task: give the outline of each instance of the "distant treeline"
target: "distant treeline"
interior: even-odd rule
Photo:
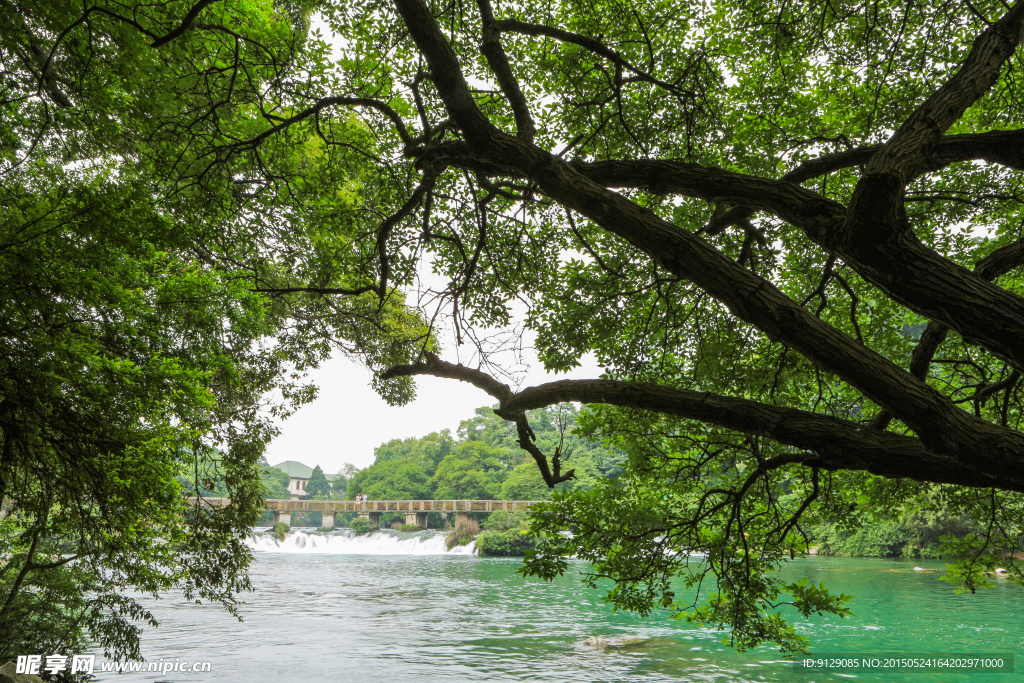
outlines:
[[[531,457],[519,447],[514,425],[496,416],[491,408],[480,407],[473,418],[461,422],[455,437],[447,429],[418,438],[393,439],[376,447],[374,464],[362,470],[348,464],[329,482],[318,466],[306,487],[307,498],[354,499],[357,494],[365,494],[372,500],[488,500],[547,500],[551,494]],[[942,539],[946,534],[957,539],[979,530],[977,522],[967,517],[947,515],[936,501],[920,500],[913,510],[893,511],[891,516],[880,519],[861,515],[856,525],[817,524],[806,530],[819,554],[852,557],[888,557],[935,558],[947,556]],[[559,485],[559,489],[589,489],[601,478],[619,476],[627,454],[597,438],[588,438],[577,433],[577,406],[567,403],[528,413],[541,451],[550,454],[560,447],[564,470],[575,469],[575,479]],[[525,516],[484,520],[485,533],[477,545],[488,546],[489,554],[518,554],[531,543],[525,536]],[[268,498],[289,498],[287,473],[265,465],[264,478]],[[319,515],[314,512],[304,523],[319,525]],[[384,523],[400,517],[388,515]],[[345,524],[347,515],[337,521]]]
[[[445,430],[418,438],[394,439],[376,447],[374,464],[360,471],[349,466],[337,475],[329,488],[311,478],[306,490],[309,497],[334,497],[352,500],[358,494],[365,494],[372,500],[430,500],[463,499],[544,500],[551,495],[531,457],[519,447],[514,425],[496,416],[490,408],[483,407],[476,410],[476,416],[461,423],[456,436]],[[529,412],[529,419],[541,450],[550,455],[560,448],[564,470],[575,469],[575,478],[558,488],[589,488],[601,478],[618,476],[626,454],[597,440],[580,436],[576,431],[577,409],[572,403]],[[287,485],[287,480],[267,467],[268,495],[277,491],[276,482]]]
[[[809,530],[819,554],[845,557],[944,558],[956,556],[955,547],[945,543],[943,539],[959,539],[982,530],[976,521],[966,516],[953,516],[926,501],[921,508],[900,512],[886,519],[863,521],[859,527],[845,529],[835,524],[824,524],[813,527]]]

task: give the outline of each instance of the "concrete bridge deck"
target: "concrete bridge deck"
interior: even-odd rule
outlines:
[[[483,500],[371,500],[359,503],[349,500],[311,500],[267,499],[267,509],[274,513],[274,523],[290,524],[291,514],[295,512],[322,512],[324,528],[333,528],[336,513],[354,512],[367,519],[374,526],[379,526],[380,515],[389,512],[406,513],[406,523],[426,527],[427,514],[433,512],[454,514],[456,521],[467,518],[470,512],[491,512],[500,510],[515,511],[527,510],[543,501]],[[203,503],[217,507],[227,504],[230,498],[202,498]]]

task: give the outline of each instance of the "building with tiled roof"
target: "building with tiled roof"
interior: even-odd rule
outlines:
[[[314,469],[298,461],[289,460],[272,466],[285,472],[289,475],[289,482],[288,489],[293,500],[301,498],[305,493],[305,488],[312,475]]]

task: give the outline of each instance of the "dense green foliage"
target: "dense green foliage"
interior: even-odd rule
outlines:
[[[0,2],[0,373],[0,495],[10,512],[0,522],[0,659],[33,652],[74,654],[90,639],[114,658],[139,657],[137,622],[156,622],[132,596],[178,588],[188,599],[217,602],[234,613],[250,558],[241,533],[259,519],[264,491],[257,462],[279,419],[316,395],[301,377],[336,345],[361,352],[379,368],[409,357],[409,341],[424,337],[422,320],[394,296],[384,307],[372,294],[334,303],[314,294],[288,293],[289,284],[314,278],[324,287],[344,287],[340,249],[358,225],[359,168],[335,161],[310,125],[263,145],[237,145],[263,129],[266,97],[281,95],[299,58],[317,60],[319,42],[308,37],[309,2],[73,3],[57,0],[26,3]],[[217,510],[192,503],[191,496],[228,495],[232,505]],[[359,136],[366,127],[351,121],[335,125]],[[203,10],[207,29],[193,30],[194,11]],[[409,385],[390,390],[393,400],[408,396]]]
[[[514,467],[508,474],[501,487],[498,498],[506,500],[546,500],[550,495],[550,490],[534,462],[522,462]]]
[[[480,555],[488,556],[523,557],[529,551],[534,549],[536,540],[530,532],[526,513],[521,512],[494,511],[490,514],[482,524],[483,530],[476,539],[476,547]]]
[[[332,489],[331,484],[326,477],[318,464],[314,468],[310,478],[306,484],[305,493],[307,498],[321,498],[325,499],[330,496]]]
[[[284,471],[274,467],[269,466],[264,459],[260,464],[261,483],[263,484],[265,498],[272,499],[290,499],[290,493],[288,486],[290,482],[290,476]]]
[[[416,463],[393,459],[362,470],[354,477],[347,490],[347,499],[354,500],[356,495],[363,494],[377,500],[430,499],[431,495],[428,474]]]
[[[443,492],[492,495],[538,490],[524,465],[532,462],[554,493],[533,528],[544,540],[526,562],[529,572],[552,578],[571,554],[594,562],[593,580],[612,578],[611,603],[643,613],[662,607],[702,625],[727,629],[740,648],[771,641],[790,651],[807,645],[777,607],[792,602],[801,614],[847,615],[846,598],[807,583],[782,584],[771,571],[809,548],[811,528],[849,529],[930,509],[978,523],[975,533],[941,542],[955,556],[950,578],[973,591],[998,561],[1024,582],[1019,562],[999,556],[1020,550],[1024,484],[1024,313],[1020,43],[1024,34],[1024,3],[710,1],[701,3],[516,0],[470,3],[205,0],[149,4],[102,0],[85,8],[55,0],[24,6],[0,0],[0,141],[4,178],[0,199],[0,357],[0,484],[19,511],[4,520],[1,624],[51,586],[85,585],[107,612],[87,618],[114,643],[120,615],[137,616],[121,585],[152,592],[175,584],[231,606],[247,559],[232,535],[253,518],[260,496],[256,459],[273,430],[256,405],[276,389],[287,407],[310,397],[295,377],[337,345],[378,371],[374,386],[395,404],[412,397],[411,375],[428,374],[471,382],[498,402],[498,418],[483,414],[459,436],[385,445],[376,464],[352,478],[346,497],[425,498]],[[591,353],[606,371],[601,379],[557,382],[516,391],[495,379],[525,331],[548,369],[567,370]],[[187,466],[195,492],[218,480],[205,467],[221,468],[232,507],[195,512],[175,480]],[[552,427],[566,401],[589,403],[575,430]],[[307,30],[314,8],[339,39],[333,47]],[[677,580],[702,589],[693,603],[680,603],[670,587]],[[57,543],[73,544],[79,559],[45,570],[61,557]],[[435,355],[446,344],[473,365],[453,365]],[[200,463],[208,446],[224,454]]]
[[[923,497],[896,510],[883,509],[852,526],[839,523],[825,523],[808,530],[818,554],[829,555],[865,557],[955,558],[960,551],[958,539],[964,539],[973,534],[977,536],[986,533],[978,521],[965,514],[955,515],[949,513],[938,501]]]
[[[390,441],[376,448],[376,461],[369,467],[354,474],[347,490],[349,500],[364,492],[372,499],[475,499],[542,500],[550,497],[550,490],[541,478],[536,466],[516,443],[514,427],[494,414],[491,408],[478,408],[474,417],[461,423],[455,440],[447,430],[422,437]],[[600,438],[582,438],[577,429],[578,408],[569,403],[531,412],[531,419],[538,443],[547,448],[562,447],[566,463],[577,470],[577,478],[559,485],[560,489],[590,487],[601,478],[618,476],[625,454],[601,444]]]
[[[419,466],[426,472],[433,473],[441,461],[452,452],[455,443],[447,429],[419,438],[411,437],[404,439],[394,439],[377,447],[374,452],[375,457],[374,464],[396,460],[400,460],[412,462]]]
[[[439,463],[431,480],[435,499],[495,499],[500,491],[499,477],[504,473],[504,468],[498,458],[500,451],[480,441],[468,441],[460,444],[455,452],[448,455]]]

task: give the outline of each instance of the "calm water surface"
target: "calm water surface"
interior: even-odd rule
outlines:
[[[995,683],[1024,680],[1024,591],[1003,580],[978,595],[955,595],[948,584],[939,580],[942,562],[811,558],[793,563],[786,575],[825,583],[835,591],[854,595],[854,618],[800,621],[816,652],[872,656],[882,653],[1011,653],[1016,655],[1017,673],[866,672],[822,674],[796,671],[771,648],[738,654],[721,643],[722,634],[698,629],[661,613],[645,619],[614,612],[600,601],[600,593],[580,586],[578,572],[587,570],[584,562],[571,565],[570,574],[552,584],[520,577],[518,560],[440,553],[439,538],[426,542],[393,532],[389,538],[361,539],[294,537],[283,548],[262,541],[250,576],[257,591],[247,596],[241,624],[214,606],[196,606],[168,598],[150,603],[162,626],[144,634],[143,654],[149,659],[212,660],[212,673],[128,674],[99,680],[159,680],[180,683],[252,683],[257,680],[311,683],[359,681],[460,683],[469,681],[622,682],[699,681],[884,681],[888,682],[977,681]],[[642,640],[600,651],[582,645],[588,636]]]

